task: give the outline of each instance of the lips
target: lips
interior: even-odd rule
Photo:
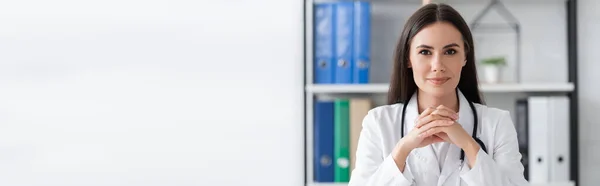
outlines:
[[[445,77],[441,77],[443,78],[427,78],[427,82],[428,81],[433,84],[436,85],[441,85],[448,81],[451,78]]]

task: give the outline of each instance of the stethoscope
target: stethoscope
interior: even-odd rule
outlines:
[[[485,144],[477,137],[476,133],[478,125],[478,118],[477,113],[475,107],[471,101],[467,101],[473,113],[474,119],[474,125],[473,129],[472,136],[474,139],[487,154],[487,150]],[[403,105],[401,123],[401,138],[405,137],[404,136],[404,128],[405,118],[406,108],[408,104],[409,101],[406,101]],[[464,162],[464,151],[465,150],[461,149],[461,154],[460,158],[461,162]]]

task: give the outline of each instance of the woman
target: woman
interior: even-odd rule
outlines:
[[[352,172],[349,186],[374,186],[401,185],[433,186],[444,185],[495,186],[528,185],[523,174],[524,168],[520,161],[521,155],[518,150],[517,134],[508,111],[484,106],[478,87],[472,36],[466,23],[457,11],[445,4],[427,4],[414,13],[406,23],[396,48],[395,61],[388,98],[389,105],[380,106],[371,110],[364,119],[356,154],[355,168]]]

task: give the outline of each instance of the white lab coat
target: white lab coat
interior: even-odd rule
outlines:
[[[529,185],[523,174],[524,168],[520,160],[522,156],[518,150],[517,134],[510,115],[507,111],[478,104],[474,104],[477,111],[479,123],[478,128],[478,136],[486,146],[488,153],[486,153],[480,147],[474,167],[469,168],[467,156],[462,164],[460,158],[460,148],[452,144],[446,154],[445,161],[441,170],[438,164],[438,160],[431,145],[412,150],[406,160],[405,170],[401,172],[392,159],[391,152],[401,137],[400,132],[402,109],[403,105],[399,103],[391,105],[379,106],[369,111],[363,121],[363,127],[360,135],[356,154],[355,167],[351,172],[349,186],[459,186],[513,186]],[[464,95],[459,91],[459,122],[467,132],[471,135],[473,127],[473,118],[472,111]],[[415,93],[408,104],[405,119],[405,134],[412,130],[414,122],[418,115],[417,102]]]

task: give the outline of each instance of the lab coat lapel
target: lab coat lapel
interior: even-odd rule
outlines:
[[[440,177],[438,181],[438,186],[444,185],[444,184],[452,174],[456,173],[460,170],[461,162],[460,158],[461,150],[458,146],[452,144],[450,147],[445,160]],[[473,119],[474,117],[468,101],[460,91],[458,91],[459,105],[459,113],[458,111],[459,117],[458,122],[464,129],[469,135],[472,135],[473,125]],[[465,160],[466,162],[466,155]]]
[[[411,152],[418,158],[418,164],[425,166],[428,173],[423,175],[425,180],[436,180],[439,178],[440,172],[438,160],[430,144],[424,147],[415,149]],[[406,126],[405,131],[405,135],[409,133],[412,130],[419,115],[418,106],[417,94],[415,92],[408,103],[407,108],[405,122]]]

